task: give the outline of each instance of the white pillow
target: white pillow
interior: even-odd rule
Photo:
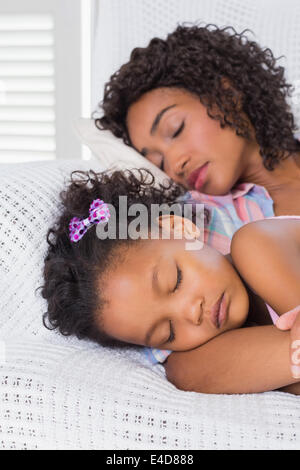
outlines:
[[[73,122],[75,132],[83,144],[89,147],[93,154],[105,169],[109,169],[116,168],[121,169],[146,168],[150,170],[155,177],[156,182],[162,182],[169,178],[167,175],[148,160],[132,148],[126,145],[121,139],[114,136],[110,130],[101,130],[96,127],[93,119],[79,118]]]
[[[69,178],[72,170],[93,168],[103,171],[102,167],[97,160],[91,163],[82,161],[70,160],[60,160],[58,161],[40,162],[0,165],[0,297],[0,333],[3,338],[16,337],[27,335],[38,337],[54,337],[42,324],[41,312],[47,308],[39,292],[35,294],[35,290],[42,282],[43,257],[47,248],[46,236],[47,230],[56,218],[58,210],[58,193],[63,187],[65,180]]]

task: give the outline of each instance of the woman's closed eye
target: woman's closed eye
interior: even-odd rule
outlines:
[[[179,134],[180,136],[180,134],[184,128],[185,124],[185,121],[182,121],[181,125],[179,127],[173,135],[172,138],[176,138]]]
[[[175,138],[180,135],[180,134],[183,130],[185,125],[185,121],[182,121],[181,125],[179,127],[172,136],[172,138]],[[160,167],[159,165],[160,170],[164,171],[164,159],[162,159],[161,162]]]

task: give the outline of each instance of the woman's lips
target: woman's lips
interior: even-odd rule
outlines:
[[[207,173],[209,162],[206,162],[206,163],[197,169],[193,171],[189,177],[188,178],[188,182],[190,186],[199,191],[200,189],[203,185],[205,181],[207,174]]]

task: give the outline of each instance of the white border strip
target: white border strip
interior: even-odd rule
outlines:
[[[92,0],[81,0],[81,117],[87,118],[91,118],[91,39],[92,31],[91,27],[92,13]],[[82,160],[90,160],[92,155],[88,146],[82,145]]]

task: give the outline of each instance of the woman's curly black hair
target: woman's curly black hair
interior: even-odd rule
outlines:
[[[150,221],[151,213],[151,204],[165,204],[169,207],[184,193],[184,189],[170,180],[160,184],[154,185],[154,177],[150,171],[146,169],[135,170],[131,170],[108,172],[82,171],[78,170],[71,173],[69,185],[60,194],[60,201],[61,211],[57,220],[47,233],[48,248],[44,261],[44,285],[40,287],[42,297],[47,300],[48,309],[43,316],[44,325],[49,329],[56,329],[65,336],[74,335],[81,339],[89,339],[108,346],[128,346],[128,344],[114,339],[101,330],[101,311],[106,301],[104,288],[101,289],[106,275],[116,261],[116,254],[121,254],[117,249],[130,243],[136,243],[140,240],[132,240],[129,236],[125,239],[118,239],[118,230],[116,231],[116,239],[107,238],[103,240],[96,237],[96,225],[91,226],[77,244],[69,240],[69,222],[73,217],[86,218],[89,212],[89,208],[93,200],[100,197],[108,204],[112,204],[116,212],[116,225],[118,229],[119,211],[119,196],[126,195],[128,207],[136,203],[143,204],[147,207]],[[126,221],[127,229],[134,216],[128,216]]]
[[[100,106],[104,112],[102,117],[95,119],[95,123],[98,128],[111,130],[114,135],[122,138],[127,145],[131,145],[126,125],[126,118],[129,107],[148,91],[162,87],[174,87],[186,90],[197,96],[206,107],[209,116],[219,121],[222,128],[229,126],[234,129],[237,135],[250,140],[250,130],[246,119],[242,117],[241,110],[246,115],[253,127],[264,165],[269,170],[273,170],[280,160],[300,150],[300,143],[294,138],[293,133],[296,129],[294,118],[286,99],[291,94],[292,85],[286,83],[283,66],[276,66],[276,59],[269,48],[263,50],[257,43],[249,40],[244,34],[247,30],[239,34],[231,27],[219,28],[215,25],[209,24],[203,27],[194,24],[191,26],[181,25],[165,39],[153,38],[147,47],[133,49],[130,60],[111,76],[110,81],[105,85],[104,96]],[[212,110],[213,107],[219,109],[215,114]]]

